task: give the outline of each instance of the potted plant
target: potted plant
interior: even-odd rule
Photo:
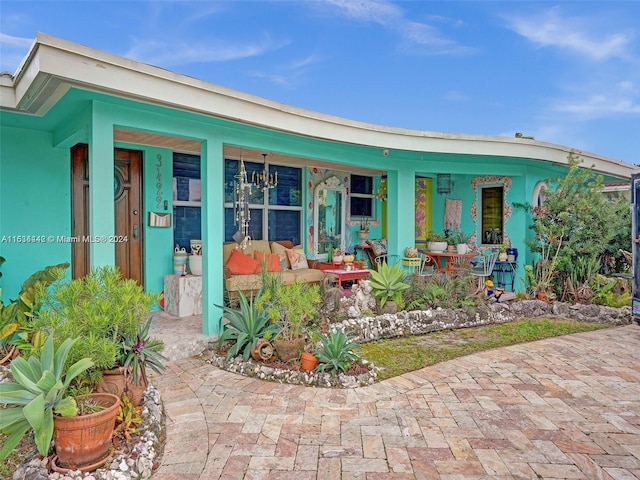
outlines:
[[[168,360],[161,353],[164,348],[164,342],[159,339],[149,337],[149,331],[151,324],[151,318],[149,318],[144,325],[139,325],[135,336],[129,336],[123,335],[120,343],[121,355],[124,359],[123,366],[126,375],[130,375],[133,382],[125,382],[124,390],[128,395],[134,406],[139,406],[142,401],[142,394],[149,383],[147,373],[147,367],[159,374],[165,369],[164,361]]]
[[[332,259],[334,265],[339,265],[342,263],[343,259],[341,249],[337,248],[335,248],[333,252]]]
[[[446,238],[447,247],[446,248],[448,252],[454,252],[456,249],[457,242],[457,238],[455,236],[451,235],[447,237]]]
[[[47,334],[52,333],[56,341],[60,342],[66,338],[79,338],[68,354],[71,363],[85,357],[91,357],[95,365],[81,375],[93,386],[97,385],[104,372],[116,371],[113,373],[124,375],[122,370],[127,355],[122,351],[123,339],[135,339],[140,327],[148,321],[151,308],[157,300],[157,296],[151,293],[145,293],[141,286],[133,280],[123,278],[121,272],[115,267],[102,267],[91,271],[87,276],[67,282],[56,282],[48,289],[41,288],[40,292],[43,306],[33,322],[36,327]],[[123,389],[116,393],[121,395]]]
[[[369,234],[369,226],[368,224],[369,220],[367,217],[363,217],[361,220],[360,224],[360,228],[357,233],[358,237],[360,241],[359,245],[362,246],[367,246],[367,241]]]
[[[283,361],[291,361],[299,358],[305,347],[308,330],[313,324],[320,308],[321,299],[319,286],[300,282],[284,286],[281,282],[275,282],[269,288],[264,290],[258,299],[258,309],[266,313],[272,324],[277,326],[277,331],[273,343],[278,357]]]
[[[461,231],[457,231],[455,235],[456,241],[456,247],[457,253],[462,254],[466,254],[468,249],[467,243],[470,239],[472,235],[470,234],[466,234]]]
[[[56,350],[53,335],[49,335],[45,341],[39,356],[32,356],[27,360],[19,356],[11,362],[10,369],[15,382],[0,382],[0,404],[16,405],[5,409],[0,417],[0,430],[8,436],[0,452],[0,461],[4,460],[28,431],[33,430],[34,440],[39,453],[44,457],[49,455],[51,440],[55,437],[55,448],[63,466],[72,465],[84,471],[93,470],[105,463],[110,453],[111,438],[120,401],[117,396],[110,394],[91,394],[101,406],[97,412],[83,415],[82,423],[88,424],[85,429],[74,429],[73,434],[82,436],[80,444],[70,442],[62,419],[80,418],[76,399],[68,395],[68,390],[73,380],[94,365],[90,358],[82,358],[69,366],[67,360],[71,349],[79,339],[65,339]]]
[[[431,231],[426,234],[425,240],[427,244],[428,251],[438,253],[444,252],[447,247],[447,242],[444,236],[440,234]]]
[[[380,310],[384,313],[396,313],[403,305],[402,292],[410,287],[403,281],[404,277],[404,273],[400,268],[399,264],[390,266],[386,263],[379,264],[378,271],[370,270],[370,279],[369,284],[372,289],[372,293],[378,302]]]
[[[508,246],[506,242],[504,242],[500,244],[499,249],[498,260],[502,262],[506,262],[508,258],[507,253],[507,248]]]

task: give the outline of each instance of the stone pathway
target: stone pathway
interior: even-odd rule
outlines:
[[[223,371],[193,358],[170,363],[167,372],[153,380],[163,397],[167,423],[167,441],[161,465],[152,480],[273,479],[540,479],[640,479],[640,327],[632,325],[594,332],[567,336],[483,352],[396,377],[368,387],[346,390],[311,388],[263,382]]]

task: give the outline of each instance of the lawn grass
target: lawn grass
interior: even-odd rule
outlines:
[[[552,337],[607,328],[607,325],[580,322],[571,320],[539,319],[525,319],[507,323],[435,332],[429,334],[385,339],[362,344],[362,356],[382,369],[379,374],[379,380],[393,377],[428,366],[481,351]]]

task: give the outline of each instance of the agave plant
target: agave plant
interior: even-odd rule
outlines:
[[[29,430],[33,430],[38,452],[43,456],[47,456],[53,433],[54,423],[53,414],[68,417],[77,415],[77,406],[74,398],[66,394],[71,381],[84,371],[93,366],[93,362],[88,358],[80,359],[68,368],[64,367],[70,350],[77,339],[66,339],[55,351],[51,334],[45,341],[39,357],[31,356],[27,361],[22,357],[17,357],[11,362],[10,369],[15,381],[0,383],[0,404],[17,405],[3,410],[0,416],[0,431],[8,436],[0,452],[0,461],[4,460]]]
[[[226,341],[234,342],[226,356],[226,361],[242,352],[243,360],[248,360],[251,350],[255,348],[259,339],[263,338],[265,334],[272,336],[278,333],[278,326],[270,322],[267,310],[260,311],[256,306],[253,299],[248,300],[242,291],[239,291],[238,300],[239,309],[223,306],[224,316],[228,321],[224,331],[219,338],[219,345],[222,346]]]
[[[359,344],[353,342],[349,336],[341,331],[330,331],[328,336],[322,335],[320,340],[322,347],[313,353],[319,359],[319,364],[316,370],[321,371],[327,370],[336,372],[340,370],[344,372],[348,371],[352,362],[356,360],[358,357],[354,350],[359,348]]]
[[[372,292],[375,298],[379,300],[380,307],[384,307],[387,301],[391,300],[400,305],[402,304],[402,292],[410,287],[404,280],[404,273],[400,268],[399,264],[391,266],[383,262],[379,266],[378,271],[370,270],[370,281],[369,283],[372,288]]]

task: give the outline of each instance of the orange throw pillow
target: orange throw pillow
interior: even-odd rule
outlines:
[[[280,256],[275,254],[266,254],[266,258],[262,251],[256,250],[254,253],[254,257],[261,265],[266,262],[267,272],[281,272],[280,260]]]
[[[259,273],[261,268],[261,264],[253,258],[245,254],[239,250],[234,249],[231,254],[226,264],[226,266],[231,274],[236,275],[250,274]]]

